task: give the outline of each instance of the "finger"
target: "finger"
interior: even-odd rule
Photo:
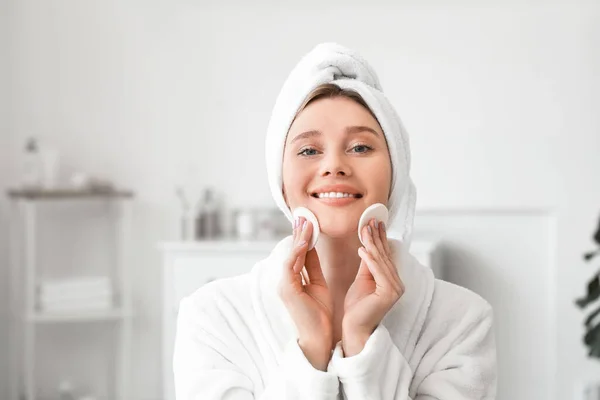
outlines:
[[[400,278],[397,270],[394,265],[391,261],[386,261],[386,265],[388,265],[388,269],[390,273],[391,277],[391,282],[392,286],[396,292],[401,292],[403,287],[403,284]]]
[[[380,222],[375,235],[376,237],[375,241],[379,250],[381,251],[382,260],[384,261],[389,269],[391,276],[395,283],[398,290],[402,282],[401,281],[399,275],[390,251],[384,224],[383,222]]]
[[[322,286],[327,286],[327,284],[321,267],[319,258],[317,252],[315,248],[307,252],[306,259],[305,267],[307,272],[310,283]]]
[[[403,293],[403,287],[402,291],[397,288],[394,283],[390,281],[388,277],[385,273],[385,267],[382,267],[362,246],[359,250],[359,255],[365,262],[370,271],[373,275],[376,283],[376,294],[383,295],[384,298],[397,301]]]
[[[374,280],[374,278],[367,265],[365,261],[361,259],[361,261],[357,275],[355,279],[358,278],[370,280]]]
[[[373,260],[380,264],[384,274],[386,275],[388,280],[392,281],[394,279],[390,270],[389,266],[385,263],[384,258],[377,247],[374,242],[373,233],[373,228],[370,223],[366,225],[367,231],[365,236],[363,233],[363,240],[365,243],[365,248],[370,255]]]
[[[308,248],[308,244],[305,240],[301,240],[298,244],[297,247],[299,248],[299,252],[293,266],[293,273],[295,274],[299,274],[302,270],[304,266],[305,262],[306,252]]]
[[[392,255],[387,236],[387,231],[384,223],[382,221],[380,224],[380,233],[384,246],[385,251],[392,259]]]
[[[293,246],[290,253],[286,261],[284,269],[284,274],[286,277],[286,281],[290,282],[294,280],[297,273],[296,269],[299,259],[303,252],[305,252],[307,247],[307,243],[301,243]]]
[[[373,241],[381,256],[385,256],[385,251],[383,243],[381,239],[378,220],[372,219],[369,224],[370,224],[372,231],[372,235]]]
[[[363,246],[368,250],[371,246],[369,245],[368,247],[369,240],[372,244],[372,240],[370,240],[370,236],[371,234],[369,228],[369,224],[367,224],[363,227],[362,236],[362,240]]]
[[[296,220],[296,224],[294,230],[294,242],[297,243],[301,240],[298,239],[300,238],[301,228],[303,221],[304,218],[302,217],[298,217]]]
[[[374,218],[370,223],[372,230],[372,237],[379,254],[373,256],[381,263],[384,264],[390,278],[395,289],[398,290],[400,284],[398,274],[389,254],[386,250],[384,243],[384,241],[387,246],[387,239],[384,233],[382,239],[382,233],[383,229],[382,227],[383,223],[376,221]]]
[[[313,228],[312,223],[305,218],[302,218],[302,222],[299,228],[300,233],[300,237],[308,242],[310,242],[311,236],[312,236]]]
[[[310,279],[306,271],[306,268],[302,268],[301,273],[303,280],[304,284],[311,284]]]
[[[363,234],[362,236],[364,244],[365,249],[369,251],[373,257],[373,258],[377,258],[376,257],[379,252],[375,244],[373,236],[373,229],[370,221],[363,229]]]
[[[293,270],[295,274],[301,273],[306,283],[310,282],[309,276],[305,273],[304,269],[306,261],[306,257],[308,248],[308,244],[307,244],[310,239],[312,232],[312,225],[305,217],[300,217],[298,225],[296,229],[297,231],[297,237],[298,243],[306,243],[302,246],[303,250],[296,260]]]
[[[296,217],[295,216],[293,223],[293,233],[292,231],[293,237],[293,243],[295,243],[296,237],[296,230],[298,222],[298,218]]]
[[[358,253],[361,258],[366,264],[369,270],[373,276],[378,286],[389,287],[389,279],[383,269],[365,249],[364,247],[359,247]]]

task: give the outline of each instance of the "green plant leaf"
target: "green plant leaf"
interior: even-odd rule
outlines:
[[[585,298],[577,299],[576,303],[580,308],[584,308],[590,303],[591,303],[600,297],[600,273],[597,273],[588,284],[587,290],[587,294]]]

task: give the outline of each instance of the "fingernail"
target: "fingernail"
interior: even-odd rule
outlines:
[[[368,228],[369,234],[372,234],[372,229],[370,225],[368,225]]]
[[[302,247],[303,246],[308,242],[306,241],[302,241],[298,243],[298,247]]]
[[[307,225],[307,221],[305,220],[302,226],[302,231],[304,231]]]
[[[295,218],[293,222],[293,229],[295,230],[297,226],[297,218]]]
[[[385,223],[382,222],[382,228],[385,233],[386,229]]]
[[[374,225],[375,223],[375,228],[378,229],[379,227],[379,221],[377,220],[375,220]]]

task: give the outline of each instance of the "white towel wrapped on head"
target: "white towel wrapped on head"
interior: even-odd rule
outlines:
[[[398,217],[402,225],[402,238],[408,251],[410,244],[416,199],[416,190],[410,176],[410,150],[408,134],[394,108],[384,94],[375,71],[357,52],[335,43],[324,43],[318,45],[300,60],[285,82],[277,98],[268,127],[266,142],[266,162],[270,189],[277,205],[292,222],[292,214],[285,202],[282,191],[282,174],[283,154],[287,135],[296,113],[308,94],[320,84],[332,83],[343,89],[349,89],[359,93],[376,117],[383,131],[389,149],[392,165],[392,185],[387,206],[390,212],[389,226]]]

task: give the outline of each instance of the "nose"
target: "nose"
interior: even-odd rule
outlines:
[[[334,176],[351,176],[351,170],[344,155],[340,155],[336,153],[330,153],[322,158],[322,162],[320,175],[324,177],[333,175]]]

